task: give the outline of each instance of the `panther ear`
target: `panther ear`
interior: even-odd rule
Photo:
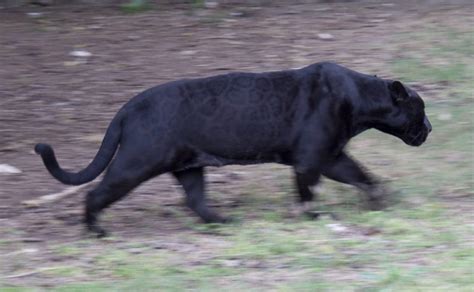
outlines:
[[[399,81],[392,81],[388,86],[393,100],[397,103],[405,101],[409,96],[407,91],[403,84]]]

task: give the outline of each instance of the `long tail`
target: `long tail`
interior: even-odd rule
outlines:
[[[103,172],[112,159],[120,142],[121,130],[121,122],[122,118],[118,114],[112,121],[107,130],[99,150],[91,163],[84,169],[77,173],[67,172],[60,167],[58,163],[53,150],[51,146],[47,144],[37,144],[35,147],[35,152],[41,155],[44,164],[51,175],[62,183],[70,185],[80,185],[93,180]]]

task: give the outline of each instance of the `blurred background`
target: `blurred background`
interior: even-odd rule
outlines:
[[[473,2],[468,0],[368,1],[306,1],[294,0],[217,1],[2,0],[0,4],[0,291],[21,291],[30,289],[68,291],[134,290],[139,291],[186,290],[209,291],[221,289],[263,291],[474,291],[473,145]],[[339,220],[324,217],[316,221],[290,216],[289,207],[296,199],[290,168],[272,164],[208,169],[210,204],[220,212],[238,218],[237,222],[229,225],[203,225],[184,206],[182,193],[170,176],[164,175],[142,185],[126,198],[105,212],[102,222],[113,235],[105,240],[90,239],[84,232],[81,222],[84,195],[94,184],[72,189],[60,184],[47,173],[39,157],[32,152],[34,144],[41,141],[54,145],[61,165],[70,169],[81,170],[94,156],[111,119],[123,103],[146,88],[179,78],[200,77],[235,71],[258,72],[302,67],[320,61],[333,61],[362,72],[408,82],[424,99],[433,130],[425,145],[414,149],[393,137],[374,131],[365,132],[352,141],[347,150],[393,189],[395,203],[383,212],[365,212],[361,206],[357,189],[326,180],[319,192],[318,208],[336,213]]]

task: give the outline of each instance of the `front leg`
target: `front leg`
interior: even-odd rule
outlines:
[[[320,174],[319,172],[307,173],[299,173],[295,172],[295,177],[296,185],[298,192],[299,202],[302,204],[310,202],[314,200],[314,194],[311,190],[310,188],[318,184],[318,183],[320,179]]]
[[[303,214],[309,215],[311,218],[319,216],[314,214],[310,211],[314,208],[313,201],[315,196],[311,188],[319,183],[320,177],[320,173],[316,171],[315,172],[299,173],[295,171],[295,180],[296,186],[298,193],[297,202],[295,208],[294,215],[299,216]]]
[[[298,192],[297,201],[294,207],[293,212],[293,216],[297,217],[302,215],[306,215],[313,219],[321,215],[314,211],[314,206],[313,202],[315,195],[311,189],[311,187],[317,185],[320,179],[320,173],[316,171],[312,172],[299,173],[295,170],[295,184]]]
[[[382,185],[374,178],[363,170],[363,167],[351,158],[345,153],[341,152],[333,161],[323,168],[322,173],[325,176],[329,178],[342,183],[354,185],[366,193],[370,210],[379,210],[384,208],[382,201],[386,192]]]

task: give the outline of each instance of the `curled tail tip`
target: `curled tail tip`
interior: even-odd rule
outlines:
[[[41,143],[39,143],[35,145],[34,150],[36,154],[40,154],[41,155],[52,149],[50,145]]]

